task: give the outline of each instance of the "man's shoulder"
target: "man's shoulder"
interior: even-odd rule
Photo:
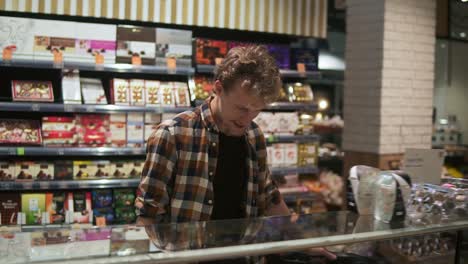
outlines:
[[[180,113],[169,119],[163,121],[159,124],[157,129],[159,130],[164,129],[162,130],[167,130],[171,132],[171,134],[176,134],[181,131],[188,129],[195,129],[201,127],[201,117],[199,108],[195,108],[195,109],[187,111]]]

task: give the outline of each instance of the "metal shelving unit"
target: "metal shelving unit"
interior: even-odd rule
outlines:
[[[0,102],[0,111],[29,112],[41,112],[64,113],[116,113],[139,112],[169,113],[179,113],[191,109],[191,107],[155,107],[133,106],[111,105],[98,105],[76,104],[67,104],[45,103],[29,103],[7,102]]]
[[[43,61],[35,61],[17,60],[9,62],[0,61],[0,67],[9,67],[41,69],[55,69],[59,70],[66,69],[77,69],[81,71],[106,72],[119,73],[138,73],[147,74],[170,75],[178,75],[182,76],[193,75],[195,71],[193,67],[178,67],[174,70],[169,69],[166,67],[144,65],[136,66],[129,64],[109,64],[97,65],[88,63],[70,62],[66,62],[62,64],[54,64],[53,62]]]
[[[298,167],[273,167],[269,170],[273,176],[281,175],[296,174],[311,174],[318,173],[319,169],[315,166],[302,166]]]
[[[270,135],[266,137],[267,144],[268,143],[288,143],[292,142],[292,143],[296,142],[300,143],[307,142],[317,142],[320,140],[320,136],[316,134],[312,134],[310,135]]]
[[[4,191],[39,190],[58,190],[81,189],[91,189],[114,188],[136,188],[141,180],[139,179],[100,179],[98,180],[77,180],[55,181],[10,181],[12,182],[4,181],[0,182],[0,191]]]
[[[315,103],[300,103],[280,102],[276,102],[271,104],[265,109],[268,110],[278,110],[297,111],[318,111],[318,105]]]
[[[320,71],[315,71],[299,72],[296,70],[290,70],[282,69],[281,68],[280,73],[283,78],[308,78],[319,79],[321,75]],[[196,72],[198,73],[213,74],[216,66],[214,65],[196,65]]]
[[[37,147],[0,147],[0,156],[34,156],[38,157],[47,156],[106,156],[131,155],[138,156],[145,155],[145,148],[117,148],[107,147],[85,148],[59,148]]]

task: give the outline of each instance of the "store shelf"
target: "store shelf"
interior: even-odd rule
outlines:
[[[140,73],[147,74],[170,75],[181,75],[185,76],[194,74],[194,68],[183,67],[179,67],[175,70],[169,70],[167,67],[153,66],[148,65],[134,66],[130,64],[110,64],[98,65],[86,63],[82,63],[74,62],[68,63],[66,62],[62,64],[58,65],[51,62],[44,62],[27,61],[17,60],[19,61],[5,62],[0,60],[0,67],[13,67],[22,68],[45,69],[77,69],[81,71],[106,72],[123,73]]]
[[[0,182],[0,191],[9,191],[32,190],[57,190],[80,189],[91,189],[114,188],[136,188],[141,180],[139,179],[100,179],[98,180],[80,180],[58,181],[33,181],[13,182],[4,181]]]
[[[138,112],[170,113],[179,113],[191,109],[191,107],[155,107],[133,106],[107,105],[94,105],[66,104],[44,103],[30,103],[8,102],[0,102],[0,111],[29,112],[39,112],[62,113],[66,112],[73,113],[115,113]]]
[[[265,109],[268,110],[279,110],[298,111],[317,111],[319,106],[315,103],[300,103],[280,102],[276,102],[271,104]]]
[[[320,80],[321,73],[317,71],[310,71],[302,73],[303,72],[299,72],[296,70],[288,70],[282,69],[281,68],[280,73],[283,78],[308,78]],[[214,65],[197,65],[196,68],[196,72],[198,73],[213,74],[216,66]]]
[[[48,156],[113,156],[128,155],[126,156],[135,155],[145,155],[145,148],[115,148],[107,147],[85,148],[58,148],[36,147],[0,147],[0,156],[35,156],[39,157]]]
[[[288,143],[292,142],[292,143],[296,142],[300,143],[307,142],[317,142],[320,140],[320,136],[315,134],[310,134],[312,135],[271,135],[266,137],[267,142],[270,143]]]
[[[270,169],[271,174],[274,176],[278,175],[297,174],[311,174],[318,173],[318,168],[315,166],[305,166],[303,167],[274,167]]]

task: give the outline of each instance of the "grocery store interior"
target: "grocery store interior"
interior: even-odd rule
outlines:
[[[127,263],[268,263],[468,263],[468,0],[100,0],[0,0],[0,229],[0,258],[9,263],[49,262],[54,263]],[[144,227],[136,225],[135,202],[147,155],[146,143],[161,122],[198,107],[213,95],[215,69],[232,48],[263,44],[276,61],[283,82],[278,100],[270,104],[254,119],[265,135],[268,170],[292,215],[184,223],[167,223]],[[220,262],[224,259],[242,262]]]

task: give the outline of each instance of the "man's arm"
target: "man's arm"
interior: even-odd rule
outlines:
[[[150,225],[156,223],[163,218],[169,203],[169,195],[168,185],[171,179],[177,156],[176,151],[175,141],[169,130],[165,127],[161,127],[148,139],[147,148],[147,155],[140,183],[138,188],[141,193],[135,201],[135,205],[138,217],[137,222],[138,225]]]

